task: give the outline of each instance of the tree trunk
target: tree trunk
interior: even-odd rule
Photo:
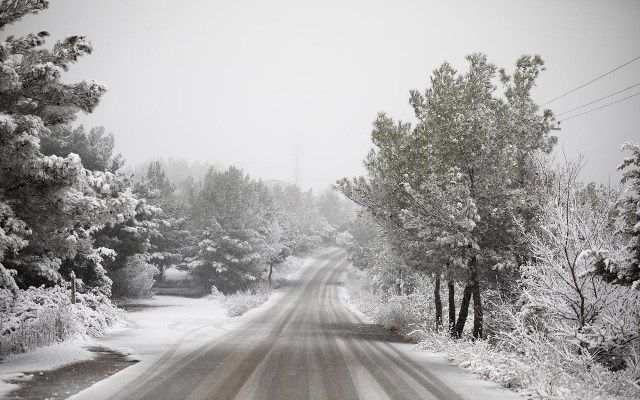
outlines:
[[[463,296],[458,316],[458,319],[455,325],[455,337],[460,338],[462,335],[468,314],[468,313],[473,287],[471,283],[470,283],[465,286],[463,293]]]
[[[474,313],[473,332],[473,336],[475,339],[482,338],[483,334],[483,310],[481,300],[481,295],[479,283],[478,278],[476,272],[473,293],[473,307]]]
[[[441,279],[440,275],[436,275],[435,282],[434,294],[435,312],[436,331],[439,331],[442,325],[442,303],[440,293]]]
[[[396,281],[396,294],[398,295],[402,295],[402,270],[400,269],[398,269],[398,277]]]
[[[270,287],[272,283],[273,264],[269,264],[269,267],[268,280]]]
[[[454,282],[450,280],[448,283],[448,302],[449,324],[449,331],[451,336],[455,336],[456,313],[455,312],[455,289]]]

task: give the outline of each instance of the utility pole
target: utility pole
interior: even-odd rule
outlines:
[[[299,152],[296,152],[295,160],[294,173],[294,182],[296,186],[300,187],[300,182],[301,178],[302,170],[300,162],[300,156]]]
[[[296,140],[294,143],[294,158],[295,156],[293,172],[294,184],[298,187],[300,187],[302,178],[302,162],[301,160],[302,146],[301,142]]]

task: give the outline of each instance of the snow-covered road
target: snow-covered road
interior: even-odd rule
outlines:
[[[142,357],[142,361],[77,394],[73,399],[171,399],[359,399],[517,399],[517,395],[475,378],[436,356],[412,350],[412,346],[380,327],[369,323],[348,305],[341,281],[348,264],[343,250],[328,249],[309,261],[293,280],[291,286],[277,295],[261,308],[223,325],[193,322],[174,326],[183,331],[183,339],[166,346],[160,357]]]

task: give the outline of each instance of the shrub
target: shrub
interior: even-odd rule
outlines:
[[[549,340],[542,334],[520,326],[513,331],[490,340],[454,340],[448,334],[431,332],[425,340],[419,344],[421,348],[443,353],[448,360],[504,387],[516,389],[527,398],[542,399],[590,400],[605,399],[636,399],[640,394],[640,363],[637,357],[627,360],[628,368],[614,372],[595,361],[589,353],[577,354],[566,347]]]
[[[233,317],[242,315],[248,311],[259,306],[267,301],[272,291],[268,284],[263,283],[256,286],[254,289],[236,292],[235,294],[227,295],[222,298],[222,306],[227,312],[228,316]],[[212,290],[212,296],[217,296],[214,292],[215,286]]]
[[[85,335],[94,337],[101,336],[107,328],[124,320],[124,313],[113,305],[105,295],[97,292],[93,293],[77,294],[77,304],[71,304],[67,289],[60,287],[46,288],[42,287],[17,291],[16,297],[8,290],[0,288],[0,354],[23,352],[37,347],[41,347],[72,338]]]
[[[152,288],[155,282],[155,276],[160,273],[157,267],[149,263],[143,255],[137,254],[128,258],[124,266],[112,274],[113,285],[112,292],[115,297],[132,298],[150,297],[153,293]]]
[[[303,263],[301,258],[294,256],[288,256],[283,262],[279,264],[274,267],[272,281],[273,279],[273,287],[277,289],[285,284],[289,276],[295,272],[300,269]]]

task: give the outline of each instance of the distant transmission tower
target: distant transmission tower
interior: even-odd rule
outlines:
[[[302,145],[300,140],[296,140],[294,143],[294,156],[295,158],[293,170],[294,184],[298,187],[300,187],[302,178],[302,162],[301,158],[302,150]]]

